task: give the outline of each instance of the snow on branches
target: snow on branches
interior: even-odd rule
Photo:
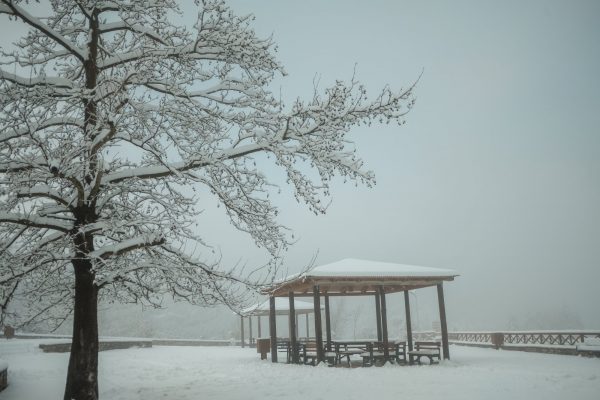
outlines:
[[[359,82],[339,82],[307,101],[297,100],[289,110],[268,89],[273,77],[286,72],[276,59],[272,39],[260,39],[251,28],[251,16],[237,16],[221,1],[202,1],[194,27],[175,26],[169,17],[179,12],[176,1],[81,1],[51,0],[51,14],[36,18],[25,1],[0,0],[0,14],[29,26],[29,32],[9,51],[3,48],[0,54],[0,241],[1,258],[0,303],[5,313],[9,299],[19,295],[59,311],[74,296],[73,279],[79,269],[85,269],[93,276],[96,289],[106,289],[112,300],[156,302],[161,292],[198,303],[236,302],[233,286],[240,282],[257,286],[212,262],[202,261],[191,243],[204,244],[192,227],[198,212],[187,186],[205,185],[224,207],[235,227],[246,232],[275,258],[288,243],[285,229],[276,221],[278,211],[267,197],[273,185],[252,161],[260,153],[270,154],[276,165],[285,170],[297,197],[317,213],[325,212],[323,198],[329,195],[329,182],[336,174],[371,185],[375,181],[371,172],[365,170],[346,134],[352,126],[382,121],[400,121],[413,104],[411,88],[397,92],[385,88],[371,100]],[[58,321],[64,320],[64,312],[50,314],[46,308],[37,315],[54,315]],[[318,174],[306,174],[307,166]]]

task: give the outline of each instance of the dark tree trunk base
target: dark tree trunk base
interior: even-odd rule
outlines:
[[[87,260],[73,261],[76,281],[74,312],[73,335],[64,400],[98,400],[98,335],[97,312],[97,289],[94,283],[94,276],[91,270],[91,262]]]

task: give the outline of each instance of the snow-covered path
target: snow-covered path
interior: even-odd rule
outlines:
[[[327,399],[332,400],[409,398],[414,399],[517,399],[572,400],[600,398],[600,360],[569,356],[549,355],[452,346],[451,353],[453,359],[436,366],[393,366],[351,369],[289,365],[261,361],[253,349],[233,347],[159,347],[108,351],[100,353],[100,393],[103,400],[164,399],[190,400],[205,399]],[[45,354],[36,350],[37,340],[0,342],[0,356],[9,363],[9,386],[0,396],[2,400],[60,399],[62,395],[68,358],[68,354]]]

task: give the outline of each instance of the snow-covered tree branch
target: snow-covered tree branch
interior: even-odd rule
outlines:
[[[241,300],[240,284],[257,287],[263,282],[243,276],[213,259],[200,234],[192,228],[199,211],[190,187],[203,186],[221,203],[233,224],[276,258],[289,243],[286,230],[277,220],[278,211],[268,198],[274,184],[255,164],[256,155],[265,154],[285,172],[297,198],[316,213],[325,213],[331,179],[336,175],[371,185],[375,178],[358,157],[348,134],[352,126],[384,122],[401,122],[413,103],[411,87],[396,92],[387,87],[370,99],[361,83],[338,81],[308,101],[298,100],[288,108],[269,90],[273,79],[286,73],[275,57],[274,41],[257,37],[251,26],[252,16],[237,16],[220,0],[197,1],[199,15],[193,27],[178,26],[172,22],[180,12],[176,0],[79,1],[53,0],[47,4],[51,12],[42,18],[27,1],[0,0],[0,13],[30,29],[11,49],[0,49],[0,279],[0,303],[4,320],[14,324],[29,323],[37,319],[61,323],[74,310],[74,338],[65,398],[97,398],[97,302],[101,299],[159,304],[162,294],[199,304],[227,303],[233,307]],[[12,311],[11,302],[35,304],[21,315]]]

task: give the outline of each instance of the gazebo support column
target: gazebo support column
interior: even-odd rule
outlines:
[[[307,312],[305,315],[305,319],[306,335],[307,340],[310,336],[309,323],[309,315]]]
[[[297,345],[297,339],[296,332],[297,334],[296,325],[296,318],[294,300],[294,294],[291,290],[288,295],[289,295],[289,330],[290,334],[291,356],[291,363],[298,363],[297,350],[298,350]]]
[[[299,338],[299,316],[296,312],[295,320],[296,326],[296,337]]]
[[[410,308],[409,291],[405,289],[404,294],[405,311],[406,319],[406,326],[407,340],[408,350],[411,351],[413,350],[413,339],[412,330],[411,315]]]
[[[380,286],[379,289],[380,294],[381,310],[381,319],[382,331],[384,352],[385,364],[389,359],[388,337],[387,322],[387,310],[386,305],[385,292],[383,286]]]
[[[317,360],[316,365],[325,360],[324,359],[323,346],[322,329],[321,318],[320,297],[319,286],[315,285],[313,288],[314,308],[315,329],[315,333],[317,349]]]
[[[444,296],[443,291],[443,283],[439,283],[437,286],[438,300],[440,316],[440,320],[442,339],[443,359],[450,359],[449,350],[448,336],[446,315],[445,308]]]
[[[248,319],[249,338],[249,347],[252,347],[253,343],[253,337],[252,320],[252,316],[249,316]]]
[[[241,347],[244,348],[245,346],[244,329],[244,317],[242,316],[239,317],[241,318],[240,322],[241,336],[240,334],[241,340]]]
[[[377,336],[377,340],[381,342],[383,339],[382,335],[381,318],[380,296],[379,291],[378,290],[375,294],[376,312],[376,316]]]
[[[328,294],[324,294],[325,306],[325,312],[326,334],[326,348],[328,352],[332,351],[331,348],[331,332],[330,315],[330,311],[329,298]]]
[[[275,363],[277,362],[277,343],[276,320],[275,299],[272,295],[269,299],[270,305],[269,321],[270,335],[271,357],[272,362]]]
[[[257,336],[258,338],[262,338],[261,327],[261,315],[257,316]]]

